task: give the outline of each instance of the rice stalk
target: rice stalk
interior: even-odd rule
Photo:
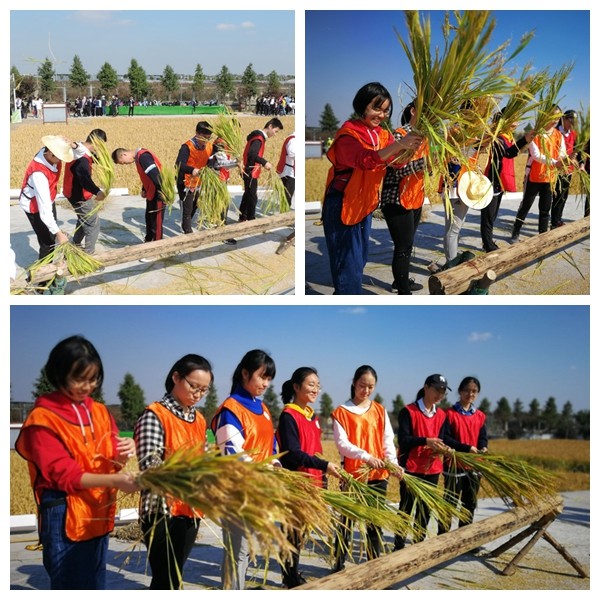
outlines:
[[[577,138],[575,148],[576,151],[581,154],[581,159],[583,163],[589,156],[589,152],[584,151],[590,140],[590,130],[591,126],[590,115],[590,107],[585,108],[580,104],[576,126]]]
[[[111,153],[105,141],[101,137],[93,136],[91,141],[94,147],[93,159],[94,163],[94,177],[98,182],[99,186],[104,193],[106,198],[109,196],[114,184],[115,176],[114,163],[111,156]]]
[[[557,487],[557,479],[553,474],[536,467],[521,459],[491,454],[478,454],[459,452],[453,452],[449,455],[451,469],[455,471],[461,469],[473,470],[481,474],[486,482],[507,505],[511,503],[518,507],[530,504],[534,504],[550,495],[555,495]]]
[[[569,63],[562,66],[553,74],[547,78],[546,85],[540,90],[539,97],[539,101],[536,110],[534,129],[538,134],[547,131],[557,119],[560,115],[558,106],[560,99],[559,95],[564,84],[574,68],[574,63]]]
[[[223,142],[226,152],[234,157],[241,164],[245,146],[245,142],[240,122],[231,110],[227,107],[224,113],[220,113],[216,119],[211,122],[211,129],[218,139]]]
[[[196,200],[199,212],[198,219],[198,226],[208,228],[224,225],[226,220],[228,208],[231,200],[226,182],[222,180],[217,172],[210,167],[206,166],[200,170],[200,185]]]
[[[266,191],[263,196],[261,205],[264,214],[286,213],[291,209],[287,199],[287,193],[285,187],[281,178],[274,168],[267,171]]]
[[[176,186],[178,171],[177,165],[163,164],[159,171],[159,181],[160,189],[164,203],[168,209],[168,214],[170,214],[176,198]]]

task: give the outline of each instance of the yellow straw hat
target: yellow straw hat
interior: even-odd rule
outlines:
[[[488,206],[492,199],[493,195],[493,187],[490,180],[478,171],[466,171],[460,177],[458,183],[458,194],[461,200],[468,206],[475,209],[480,210]]]
[[[59,159],[64,162],[72,162],[74,159],[74,154],[71,146],[71,142],[62,136],[48,135],[43,137],[42,138],[42,142],[46,148],[47,148]]]

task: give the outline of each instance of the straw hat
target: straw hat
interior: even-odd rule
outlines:
[[[71,142],[62,136],[49,135],[42,137],[42,143],[59,159],[64,162],[72,162],[74,159],[74,154],[71,146]]]
[[[482,174],[476,171],[466,171],[460,177],[458,183],[458,194],[461,200],[468,206],[475,209],[480,210],[488,206],[492,199],[493,195],[493,188],[489,179]]]

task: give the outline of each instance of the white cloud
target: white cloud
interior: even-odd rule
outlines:
[[[364,307],[351,307],[349,308],[345,308],[340,311],[341,313],[353,315],[361,315],[366,313],[367,309]]]
[[[493,336],[491,332],[473,332],[469,334],[468,339],[469,342],[485,342],[490,340]]]
[[[252,22],[243,22],[241,25],[241,27],[246,29],[250,28],[254,28],[255,26],[256,25]]]
[[[221,23],[216,26],[217,31],[218,30],[223,31],[236,29],[236,25],[231,23]]]

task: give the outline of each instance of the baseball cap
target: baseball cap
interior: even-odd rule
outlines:
[[[448,382],[444,376],[440,374],[433,374],[429,376],[425,381],[425,385],[432,386],[439,388],[447,389],[451,391],[453,390],[448,386]]]

